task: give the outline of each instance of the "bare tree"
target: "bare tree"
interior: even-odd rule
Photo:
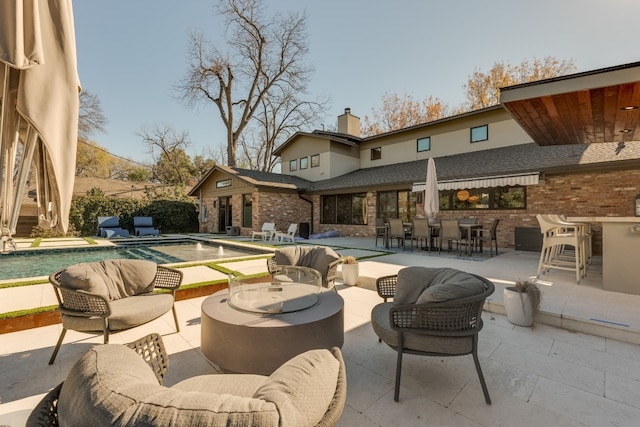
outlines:
[[[186,153],[186,149],[190,144],[188,133],[187,131],[177,132],[171,125],[165,124],[155,124],[150,127],[143,127],[136,133],[142,140],[145,145],[154,162],[153,171],[154,177],[163,183],[170,184],[185,184],[191,176],[192,168],[192,164],[189,157]]]
[[[220,0],[218,13],[223,17],[227,30],[226,44],[229,52],[225,52],[215,47],[211,48],[201,32],[192,32],[189,51],[190,63],[186,77],[178,86],[183,101],[190,105],[203,101],[212,102],[217,106],[221,118],[227,130],[227,165],[236,167],[238,143],[250,122],[273,96],[277,97],[279,92],[303,93],[307,85],[312,68],[304,62],[307,52],[306,17],[293,13],[282,16],[277,14],[269,18],[265,17],[262,0]],[[266,168],[264,158],[261,163]]]
[[[273,154],[274,149],[295,133],[303,129],[303,125],[319,121],[328,102],[325,98],[312,101],[304,101],[300,99],[299,92],[288,86],[275,85],[270,96],[262,99],[254,117],[254,122],[250,132],[245,132],[240,139],[240,162],[246,164],[246,168],[271,172],[279,162]]]
[[[517,84],[530,82],[565,75],[576,71],[575,60],[561,60],[549,55],[541,60],[536,58],[532,61],[524,60],[518,65],[505,64],[504,62],[496,62],[487,74],[477,69],[469,76],[467,84],[463,86],[465,90],[466,100],[459,112],[473,110],[499,104],[499,88]]]
[[[373,113],[373,117],[365,116],[361,132],[363,136],[369,136],[404,128],[411,126],[420,124],[439,119],[446,116],[448,109],[447,105],[440,100],[430,96],[421,101],[415,99],[409,94],[405,94],[402,98],[399,95],[386,92],[382,98],[382,106],[378,109],[372,109]]]
[[[96,133],[103,133],[107,120],[103,114],[99,99],[94,95],[84,89],[79,95],[79,111],[78,134],[78,138],[88,142],[90,136]]]

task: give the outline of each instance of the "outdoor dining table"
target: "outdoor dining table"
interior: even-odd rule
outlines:
[[[461,230],[465,232],[469,241],[469,245],[467,245],[467,249],[466,254],[470,256],[472,255],[472,246],[473,235],[477,234],[477,230],[482,229],[483,225],[479,223],[469,223],[459,222],[459,226]],[[432,236],[433,235],[432,230],[440,230],[441,225],[438,221],[433,223],[429,223],[429,235]],[[479,252],[483,252],[483,244],[481,240],[479,242]],[[429,242],[429,251],[431,247],[431,242]]]
[[[478,230],[483,228],[483,225],[479,223],[467,223],[461,222],[459,225],[460,229],[465,232],[470,240]],[[385,228],[384,245],[385,249],[389,249],[389,223],[384,223]],[[432,236],[432,230],[440,230],[440,222],[435,222],[433,223],[429,223],[429,236]],[[411,235],[413,227],[413,223],[409,222],[404,222],[403,225],[404,226],[406,235]],[[470,257],[472,254],[472,246],[471,242],[468,246],[467,253]],[[430,251],[433,246],[430,238],[428,242],[427,250]],[[483,252],[483,244],[481,240],[479,242],[479,252]]]

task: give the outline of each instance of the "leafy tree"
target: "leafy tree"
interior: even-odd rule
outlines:
[[[150,127],[143,127],[137,133],[142,139],[146,147],[154,162],[153,171],[153,176],[161,182],[167,184],[179,184],[184,185],[191,176],[191,171],[193,167],[190,159],[185,150],[190,144],[187,131],[177,132],[171,125],[165,124],[155,124]]]
[[[150,177],[150,171],[143,167],[138,167],[129,170],[127,177],[128,180],[134,182],[145,182],[149,181]]]
[[[520,64],[514,65],[502,62],[496,62],[490,70],[485,73],[477,69],[469,76],[467,84],[463,86],[465,90],[466,101],[461,108],[462,111],[469,111],[499,104],[499,88],[517,84],[530,82],[565,75],[576,71],[575,60],[561,60],[551,56],[546,56],[542,60],[535,58],[531,61],[523,60]]]
[[[94,141],[87,142],[81,139],[80,140],[77,146],[76,163],[76,168],[75,175],[78,176],[86,177],[90,176],[104,178],[111,178],[111,168],[115,159],[102,147],[100,146]]]
[[[361,132],[363,136],[369,136],[404,128],[411,126],[420,124],[439,119],[446,116],[448,109],[447,105],[440,100],[430,96],[421,101],[414,99],[412,95],[406,94],[402,97],[396,94],[386,92],[382,98],[382,106],[378,109],[372,109],[373,113],[373,117],[365,116]]]
[[[268,104],[271,111],[276,111],[275,105],[288,105],[283,110],[289,110],[296,105],[282,104],[282,94],[291,92],[304,95],[312,68],[304,60],[308,52],[306,26],[306,17],[292,13],[265,18],[263,0],[221,0],[217,10],[224,20],[224,25],[227,30],[226,39],[227,52],[217,47],[211,48],[201,32],[192,32],[189,50],[190,63],[185,78],[178,86],[183,101],[192,105],[202,101],[214,103],[227,130],[226,156],[228,166],[236,166],[238,145],[251,120]],[[263,120],[283,121],[266,113],[262,113]],[[270,141],[264,138],[265,148],[269,150]],[[262,160],[262,167],[267,168],[270,161]],[[287,112],[283,111],[278,117],[285,117]]]
[[[212,158],[205,158],[204,155],[197,155],[193,157],[193,162],[192,177],[198,180],[202,179],[210,169],[214,167],[216,163]]]

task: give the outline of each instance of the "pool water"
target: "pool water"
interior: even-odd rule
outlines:
[[[237,248],[222,247],[222,253],[220,253],[221,246],[214,246],[205,244],[197,245],[191,242],[183,244],[173,244],[149,246],[117,247],[113,248],[59,249],[19,252],[13,252],[0,256],[0,280],[45,276],[73,264],[111,259],[143,259],[153,261],[159,264],[165,264],[181,262],[211,260],[241,257],[260,254],[259,252],[249,250],[245,251]]]

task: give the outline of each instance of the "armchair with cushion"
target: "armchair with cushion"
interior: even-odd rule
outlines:
[[[109,340],[109,333],[130,329],[152,321],[172,310],[177,332],[179,325],[174,304],[176,291],[181,284],[183,275],[181,271],[161,266],[151,261],[126,259],[112,259],[99,262],[92,262],[77,264],[55,272],[49,278],[59,303],[63,328],[49,363],[53,364],[68,329],[94,334],[103,334],[105,345]],[[156,293],[155,289],[162,289],[170,292]]]
[[[96,426],[100,425],[253,426],[279,426],[283,427],[328,426],[336,425],[342,413],[346,398],[346,376],[344,362],[339,348],[311,350],[292,358],[269,376],[249,374],[222,374],[202,375],[186,379],[170,387],[162,386],[162,378],[152,363],[140,357],[148,353],[144,350],[113,344],[93,347],[75,363],[64,382],[49,393],[32,413],[27,426],[42,425],[39,421],[55,418],[61,425]],[[159,349],[166,360],[164,349],[162,345],[153,349]]]
[[[377,336],[397,352],[397,360],[394,401],[399,401],[400,380],[403,353],[430,356],[453,356],[472,355],[487,405],[491,402],[477,354],[478,342],[478,334],[483,325],[481,315],[485,299],[494,292],[494,284],[483,277],[448,268],[405,267],[395,276],[386,276],[378,279],[376,285],[378,294],[386,301],[375,306],[371,314],[371,323]],[[388,298],[393,298],[393,302],[388,302]]]
[[[335,252],[332,248],[323,246],[302,246],[301,245],[277,249],[272,258],[267,259],[268,272],[272,275],[278,273],[278,266],[285,266],[290,265],[308,267],[317,270],[322,276],[323,286],[329,288],[334,286],[337,275],[337,271],[340,260],[340,255]]]

